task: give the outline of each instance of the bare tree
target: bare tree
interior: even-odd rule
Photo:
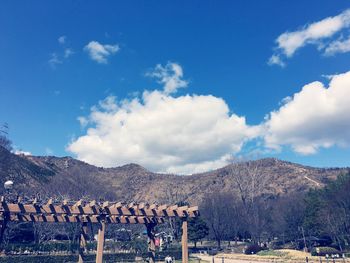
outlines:
[[[279,198],[272,201],[273,210],[272,211],[272,227],[271,232],[276,236],[280,236],[284,244],[287,241],[293,241],[299,239],[300,237],[299,229],[303,224],[305,209],[304,194],[296,193],[292,193],[285,196]]]
[[[182,205],[187,205],[189,204],[185,201],[187,196],[183,193],[183,189],[177,185],[171,185],[165,189],[164,196],[160,200],[161,203],[168,203]],[[166,231],[170,232],[174,235],[175,239],[179,239],[180,238],[181,230],[181,226],[180,228],[181,222],[176,218],[170,218],[168,219],[166,224],[161,227]]]
[[[83,199],[87,200],[91,199],[102,200],[107,199],[112,200],[116,200],[116,195],[111,186],[104,183],[98,178],[94,175],[90,174],[84,174],[78,172],[72,175],[66,175],[54,176],[50,181],[45,187],[46,191],[44,195],[48,197],[52,196],[53,194],[58,197],[61,197],[61,199]]]
[[[0,125],[0,146],[5,148],[6,149],[10,151],[12,150],[12,143],[10,139],[8,137],[8,132],[9,128],[7,123],[3,123],[5,124]]]
[[[230,174],[233,182],[238,191],[238,198],[242,201],[243,215],[247,223],[248,229],[254,242],[258,241],[266,223],[266,219],[267,203],[264,199],[264,191],[268,185],[269,179],[261,173],[261,166],[262,162],[258,161],[240,161],[232,159],[230,167]]]
[[[232,222],[236,219],[233,213],[234,209],[233,202],[232,203],[233,198],[232,194],[228,193],[221,193],[217,192],[206,196],[204,199],[200,209],[203,216],[209,227],[211,236],[215,239],[219,248],[221,247],[221,242],[229,237],[230,229]]]
[[[38,222],[34,222],[36,223],[32,223],[33,227],[34,237],[35,241],[37,244],[41,244],[47,241],[50,241],[54,239],[58,234],[62,234],[64,224],[58,224],[50,223],[42,222],[44,223]]]

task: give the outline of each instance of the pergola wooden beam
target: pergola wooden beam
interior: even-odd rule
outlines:
[[[109,216],[104,218],[100,216],[92,215],[93,216],[65,215],[44,215],[28,214],[24,215],[18,214],[10,214],[9,221],[30,222],[37,222],[60,223],[99,223],[103,221],[107,223],[118,224],[147,224],[151,223],[160,224],[165,222],[165,218],[149,217],[127,216]]]
[[[99,215],[103,214],[113,216],[137,216],[160,217],[194,217],[198,216],[198,206],[191,207],[185,206],[180,207],[164,205],[158,206],[154,205],[148,206],[131,204],[129,205],[122,205],[119,203],[112,204],[105,202],[99,206],[96,202],[90,202],[89,204],[83,205],[81,200],[72,205],[68,205],[67,203],[57,204],[53,204],[51,198],[47,204],[40,205],[36,203],[27,204],[19,203],[11,203],[1,202],[0,208],[0,212],[18,213],[25,214],[50,214],[85,215]]]

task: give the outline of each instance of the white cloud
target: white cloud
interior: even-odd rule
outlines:
[[[18,150],[18,149],[14,151],[14,154],[19,155],[31,156],[32,154],[32,153],[28,151]]]
[[[56,53],[52,53],[48,62],[51,67],[54,68],[59,64],[61,64],[64,62],[60,59],[59,59],[58,55]]]
[[[56,68],[57,65],[62,64],[63,64],[64,60],[65,60],[72,56],[74,53],[73,49],[69,48],[70,47],[65,47],[66,42],[67,38],[66,36],[60,36],[58,39],[58,41],[63,47],[60,48],[64,48],[63,53],[62,51],[58,52],[55,52],[51,53],[50,58],[48,62],[49,64],[52,68]]]
[[[270,65],[278,65],[282,67],[285,67],[285,63],[284,63],[279,55],[272,55],[269,60],[268,63]]]
[[[350,71],[346,73],[332,76],[328,87],[326,87],[320,82],[313,82],[304,86],[300,92],[296,93],[293,97],[288,99],[277,111],[271,112],[267,121],[263,125],[265,132],[265,142],[268,147],[279,150],[282,145],[290,145],[294,151],[303,154],[311,154],[315,153],[321,148],[328,148],[333,146],[348,147],[350,144],[350,99]]]
[[[155,68],[155,69],[147,73],[146,75],[152,77],[157,78],[159,83],[163,84],[164,86],[164,92],[167,94],[175,93],[179,88],[184,88],[188,86],[188,82],[182,79],[183,75],[183,71],[181,67],[181,66],[176,63],[168,62],[166,66],[163,67],[162,65],[158,64]]]
[[[145,91],[140,99],[136,97],[129,100],[117,101],[115,97],[110,96],[91,109],[91,114],[87,117],[79,118],[82,124],[90,124],[86,134],[74,140],[68,145],[67,150],[75,154],[80,159],[93,164],[108,167],[121,165],[132,162],[136,162],[154,171],[189,173],[204,171],[220,167],[227,163],[230,154],[237,153],[242,147],[245,141],[257,136],[259,132],[259,127],[251,127],[246,124],[245,118],[231,113],[224,100],[210,95],[187,95],[176,97],[169,94],[188,84],[182,78],[182,67],[175,63],[169,63],[165,66],[157,65],[154,72],[149,75],[157,77],[164,86],[164,90]]]
[[[325,55],[329,56],[334,55],[338,53],[343,53],[350,52],[350,36],[348,39],[344,40],[338,40],[331,42],[325,50]]]
[[[61,36],[58,38],[58,42],[61,44],[65,44],[66,42],[67,37],[65,36]]]
[[[68,58],[74,54],[74,51],[70,48],[66,48],[64,51],[64,58]]]
[[[120,48],[117,44],[113,45],[106,44],[104,45],[96,41],[90,41],[84,48],[84,50],[88,52],[91,59],[101,64],[106,64],[108,61],[108,57],[116,53],[120,50]]]
[[[78,117],[77,119],[79,122],[82,128],[85,128],[88,124],[89,122],[87,118],[82,116]]]
[[[183,80],[183,71],[179,64],[169,62],[166,66],[158,65],[146,75],[154,77],[163,85],[163,90],[144,91],[140,98],[136,95],[130,99],[118,100],[113,96],[109,96],[90,109],[90,115],[78,118],[82,127],[88,127],[85,134],[71,141],[66,150],[75,154],[78,159],[100,166],[111,167],[136,162],[154,171],[188,174],[218,168],[227,164],[232,154],[241,154],[246,141],[255,142],[258,150],[280,150],[286,145],[296,152],[302,154],[315,154],[322,148],[336,147],[350,147],[350,72],[336,75],[327,75],[328,87],[318,81],[307,84],[297,93],[282,100],[279,109],[268,114],[259,126],[251,126],[247,124],[245,118],[231,112],[223,99],[210,95],[192,95],[174,96],[177,90],[188,85],[187,81]],[[266,146],[259,145],[262,137]]]
[[[328,17],[320,21],[305,25],[302,29],[296,31],[290,32],[286,32],[280,35],[276,40],[277,46],[276,51],[269,60],[269,64],[284,65],[280,62],[285,58],[289,58],[293,56],[298,49],[306,45],[311,44],[317,45],[319,50],[327,49],[327,43],[322,43],[325,39],[333,37],[337,33],[346,28],[350,28],[350,9],[347,9],[338,15],[333,17]]]

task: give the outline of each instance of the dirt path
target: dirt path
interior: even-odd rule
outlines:
[[[197,254],[196,256],[203,260],[207,261],[211,263],[237,263],[241,262],[250,263],[271,263],[271,261],[258,261],[246,260],[234,259],[230,259],[224,258],[224,260],[220,257],[215,257],[210,256],[202,255]],[[214,257],[214,261],[213,260]]]

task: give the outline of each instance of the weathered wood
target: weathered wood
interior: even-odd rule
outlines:
[[[188,223],[187,218],[184,218],[182,224],[182,263],[188,263]]]
[[[118,224],[137,224],[158,223],[160,224],[165,222],[165,218],[149,217],[127,216],[110,216],[103,219],[99,216],[95,215],[90,216],[80,215],[70,215],[72,216],[64,215],[41,215],[31,214],[27,215],[17,214],[13,214],[9,216],[9,221],[30,222],[67,223],[87,222],[90,223],[99,223],[104,219],[107,223]]]
[[[156,249],[155,244],[155,237],[153,232],[156,225],[157,224],[146,224],[148,240],[148,249],[149,263],[155,263],[155,253]]]
[[[97,215],[104,214],[114,216],[137,216],[160,217],[194,217],[198,216],[198,207],[192,207],[184,206],[180,207],[176,206],[168,206],[164,205],[160,206],[152,205],[148,207],[144,206],[141,208],[137,205],[130,206],[122,205],[118,203],[110,205],[106,202],[100,206],[94,203],[91,203],[87,205],[82,205],[82,201],[79,201],[73,205],[64,204],[60,205],[54,205],[51,198],[47,204],[42,205],[34,204],[10,203],[2,202],[0,208],[0,212],[4,211],[12,213],[29,214],[54,214],[61,215],[59,214],[70,215]]]
[[[102,263],[103,261],[103,255],[104,241],[105,227],[105,223],[106,222],[102,221],[99,228],[98,233],[98,239],[96,255],[96,263]]]

